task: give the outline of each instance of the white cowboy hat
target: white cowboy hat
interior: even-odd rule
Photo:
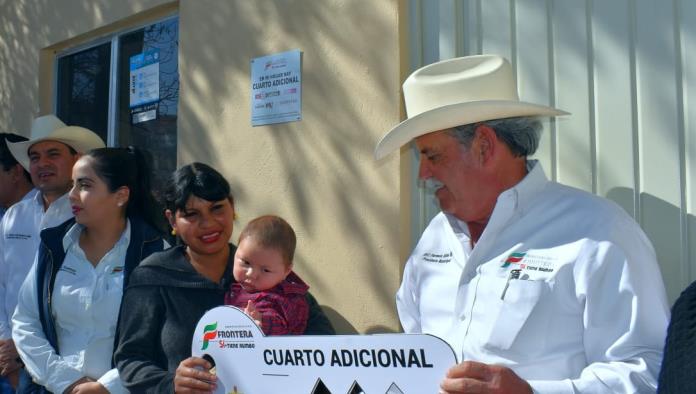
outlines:
[[[15,143],[7,142],[8,147],[15,159],[28,171],[30,163],[28,151],[31,146],[39,142],[48,140],[61,142],[69,146],[79,153],[83,153],[92,149],[101,148],[105,146],[104,142],[97,134],[86,128],[75,126],[68,126],[54,115],[44,115],[33,120],[31,131],[31,136],[30,140]]]
[[[482,121],[522,116],[553,116],[569,114],[567,112],[550,107],[520,101],[518,95],[511,65],[505,58],[495,55],[477,55],[446,60],[425,66],[412,73],[403,84],[403,89],[407,118],[387,133],[377,144],[374,155],[378,160],[417,137],[432,132]]]

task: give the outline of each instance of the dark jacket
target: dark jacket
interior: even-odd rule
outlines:
[[[224,295],[233,279],[232,274],[233,257],[236,247],[230,244],[230,256],[226,270],[220,283],[215,283],[199,274],[186,259],[184,246],[180,246],[155,254],[143,262],[133,273],[122,303],[129,313],[121,315],[119,324],[121,328],[118,346],[115,352],[115,362],[125,387],[135,393],[174,393],[173,381],[176,369],[181,361],[191,356],[191,345],[196,325],[205,312],[224,303]],[[309,295],[310,317],[306,333],[319,334],[335,334],[333,328],[314,298]]]
[[[696,281],[686,288],[682,293],[673,306],[670,324],[668,329],[663,360],[658,383],[658,394],[672,394],[693,393],[696,389]]]
[[[68,230],[74,225],[76,221],[72,218],[58,226],[42,230],[40,234],[41,241],[39,246],[36,273],[38,297],[39,302],[37,306],[42,327],[47,340],[59,354],[55,324],[52,312],[52,296],[56,275],[64,261],[66,253],[63,249],[63,239]],[[124,292],[129,280],[129,276],[138,264],[152,253],[164,250],[164,240],[161,233],[147,224],[140,217],[130,217],[130,241],[126,253],[124,268]],[[34,385],[25,373],[17,389],[17,393],[33,393],[42,392],[41,388],[35,384]],[[116,328],[114,350],[117,342],[119,327]]]

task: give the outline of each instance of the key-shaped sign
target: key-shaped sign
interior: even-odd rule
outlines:
[[[448,344],[435,336],[410,334],[345,335],[327,336],[265,336],[250,318],[237,308],[229,306],[221,306],[208,311],[198,323],[192,343],[192,355],[215,361],[218,386],[217,394],[246,394],[269,393],[300,394],[383,394],[436,393],[447,369],[456,363],[455,354]]]

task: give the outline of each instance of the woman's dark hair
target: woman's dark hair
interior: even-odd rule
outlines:
[[[105,182],[110,192],[114,192],[119,188],[124,186],[129,188],[130,192],[125,215],[129,217],[136,215],[142,218],[149,224],[158,229],[162,229],[161,213],[154,199],[150,183],[150,169],[145,151],[132,147],[126,148],[100,148],[89,151],[83,156],[92,159],[92,167],[98,177]]]
[[[187,202],[192,195],[208,201],[219,201],[225,199],[229,199],[233,204],[233,198],[229,184],[225,178],[217,171],[208,165],[198,162],[194,162],[180,168],[174,172],[165,186],[161,198],[164,207],[174,213],[179,210],[184,210]]]

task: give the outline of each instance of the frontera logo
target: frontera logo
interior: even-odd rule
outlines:
[[[214,323],[206,326],[204,328],[203,345],[201,350],[206,350],[209,344],[209,341],[216,338],[217,334],[217,322]]]
[[[503,268],[510,266],[512,264],[520,264],[521,268],[524,268],[525,264],[521,264],[521,262],[526,254],[526,252],[516,252],[509,255],[502,265]]]

